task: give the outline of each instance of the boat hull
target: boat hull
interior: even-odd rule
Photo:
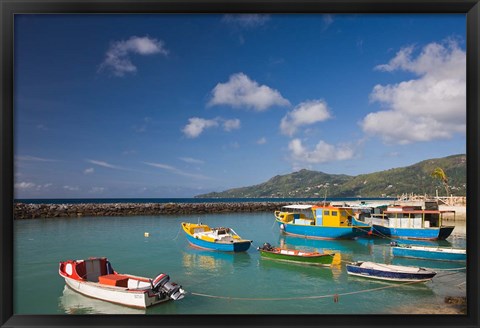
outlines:
[[[392,238],[408,239],[425,240],[443,240],[449,237],[454,229],[454,226],[435,228],[397,228],[387,227],[380,225],[373,224],[372,231],[377,234]]]
[[[101,286],[99,283],[80,281],[66,277],[64,277],[67,286],[77,292],[86,296],[117,304],[119,304],[136,308],[146,308],[153,305],[164,302],[169,300],[169,298],[159,298],[158,294],[149,293],[148,291],[140,290],[129,290],[126,288],[110,286]]]
[[[379,270],[372,268],[363,268],[355,265],[347,264],[346,266],[348,274],[361,277],[373,279],[382,280],[401,282],[422,282],[430,280],[436,275],[436,272],[430,271],[425,270],[425,272],[403,272],[387,271]]]
[[[265,258],[274,260],[283,261],[293,262],[301,264],[319,265],[330,266],[332,263],[334,254],[322,254],[318,256],[298,256],[283,254],[276,253],[260,250],[261,256]]]
[[[367,235],[370,230],[370,226],[353,226],[331,227],[322,226],[306,225],[302,225],[287,223],[281,221],[276,219],[281,231],[286,234],[296,236],[300,236],[305,238],[328,239],[353,239],[362,236]]]
[[[432,260],[451,261],[466,261],[466,253],[453,252],[449,252],[448,249],[427,248],[423,249],[418,249],[407,247],[392,247],[392,256],[402,257],[415,258]]]
[[[188,234],[186,234],[187,239],[190,244],[195,247],[205,249],[218,251],[229,252],[243,252],[248,250],[252,242],[247,240],[243,241],[236,241],[232,243],[222,243],[206,241],[192,236]]]

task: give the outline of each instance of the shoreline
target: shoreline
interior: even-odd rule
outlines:
[[[462,296],[445,296],[443,304],[439,304],[434,307],[430,306],[415,306],[407,305],[396,309],[392,314],[402,314],[423,315],[427,314],[440,315],[467,315],[467,302],[466,297]]]
[[[178,215],[201,214],[242,213],[265,212],[273,212],[280,209],[283,206],[292,204],[290,202],[214,202],[210,203],[91,203],[69,204],[46,204],[14,203],[13,214],[15,220],[35,219],[44,218],[73,218],[103,216],[134,216],[157,215]],[[455,210],[455,220],[462,221],[466,221],[466,206],[448,206],[440,205],[439,210]],[[353,201],[348,204],[353,206],[358,205],[360,202]],[[300,204],[312,204],[312,202],[294,202]],[[371,201],[368,203],[375,203],[375,201]]]

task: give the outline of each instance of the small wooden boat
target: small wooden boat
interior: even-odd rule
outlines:
[[[453,248],[443,247],[425,246],[409,245],[400,245],[395,242],[391,244],[392,246],[392,256],[414,258],[434,260],[451,261],[466,261],[466,249]]]
[[[293,262],[303,264],[330,266],[332,263],[335,254],[303,251],[301,250],[287,249],[283,248],[273,247],[268,243],[264,243],[262,247],[258,247],[257,250],[259,250],[261,256],[270,259],[276,260]]]
[[[184,297],[185,292],[180,285],[170,281],[169,275],[163,273],[152,279],[128,274],[120,274],[114,271],[108,259],[104,257],[96,257],[83,260],[70,260],[59,262],[59,273],[65,280],[67,286],[77,292],[90,297],[114,303],[137,308],[145,308],[163,302],[170,300],[179,300]]]
[[[436,272],[426,268],[405,266],[383,264],[379,263],[362,261],[358,261],[346,265],[347,271],[348,274],[367,278],[383,280],[395,281],[412,282],[417,281],[419,282],[431,280],[436,274]]]
[[[231,252],[242,252],[248,250],[252,242],[251,240],[242,239],[232,228],[219,227],[215,228],[211,228],[205,224],[199,224],[182,222],[182,227],[190,244],[195,247],[212,250]]]

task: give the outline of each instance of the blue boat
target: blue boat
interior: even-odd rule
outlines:
[[[351,275],[373,279],[401,282],[424,282],[432,279],[436,275],[435,271],[426,268],[405,266],[393,265],[363,261],[358,261],[346,265],[347,273]]]
[[[365,222],[369,222],[372,226],[372,232],[374,235],[391,238],[429,240],[444,240],[450,236],[455,227],[443,225],[444,214],[449,213],[453,213],[453,218],[455,218],[455,211],[426,210],[415,207],[390,207],[380,215],[376,215],[369,218],[365,218]]]
[[[190,244],[195,247],[204,249],[228,252],[243,252],[248,250],[252,242],[251,240],[242,239],[233,229],[221,227],[215,228],[210,228],[208,225],[182,222],[182,227]]]
[[[392,256],[425,259],[431,260],[454,261],[466,261],[466,249],[453,248],[443,247],[421,246],[413,245],[399,245],[395,242],[392,246]]]
[[[371,228],[360,223],[356,220],[350,207],[339,207],[327,205],[305,205],[291,205],[283,206],[281,211],[275,211],[275,218],[281,231],[285,234],[307,238],[326,239],[353,239],[368,234]]]

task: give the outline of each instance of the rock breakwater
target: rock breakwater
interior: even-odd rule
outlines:
[[[216,213],[262,212],[272,212],[291,203],[279,202],[247,202],[237,203],[233,202],[231,203],[127,203],[77,204],[38,204],[18,203],[14,204],[14,219],[58,218],[64,217],[119,216],[167,215],[201,214]]]

